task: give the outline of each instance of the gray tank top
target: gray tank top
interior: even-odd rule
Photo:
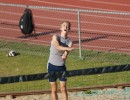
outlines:
[[[49,61],[48,62],[54,65],[59,66],[64,66],[65,65],[65,61],[63,59],[62,61],[62,56],[64,52],[65,51],[58,51],[53,44],[51,44],[50,51]],[[66,47],[68,47],[68,44],[72,41],[68,38],[64,39],[65,38],[62,38],[60,34],[58,36],[57,34],[57,39],[60,45]]]

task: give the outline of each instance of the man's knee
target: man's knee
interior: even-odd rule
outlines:
[[[61,93],[62,91],[63,93],[67,91],[68,90],[64,87],[62,87],[61,89]]]
[[[57,93],[57,89],[52,89],[52,91],[51,89],[52,93]]]

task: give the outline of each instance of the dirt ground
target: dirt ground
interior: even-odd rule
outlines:
[[[129,91],[130,93],[130,88],[128,89],[123,90],[125,89],[107,89],[92,91],[90,93],[86,93],[82,91],[80,92],[68,92],[68,97],[69,99],[67,100],[130,100],[130,95]],[[51,97],[51,95],[49,94],[42,94],[38,95],[34,95],[20,96],[15,98],[11,98],[13,97],[9,95],[5,97],[1,97],[0,100],[52,100]],[[58,93],[58,96],[59,100],[62,100],[61,93]]]

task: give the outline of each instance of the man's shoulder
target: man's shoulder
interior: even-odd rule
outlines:
[[[56,37],[54,38],[60,37],[60,34],[55,34],[51,37]]]

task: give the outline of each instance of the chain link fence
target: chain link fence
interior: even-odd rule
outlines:
[[[68,70],[78,69],[82,69],[96,67],[112,66],[116,65],[129,64],[130,58],[130,44],[129,40],[130,40],[129,36],[130,28],[130,13],[126,12],[116,12],[93,10],[85,10],[75,9],[59,8],[39,6],[30,6],[24,5],[8,4],[0,3],[0,45],[1,58],[0,61],[1,62],[0,67],[1,67],[0,72],[1,77],[5,76],[9,76],[25,74],[30,74],[41,73],[46,72],[46,64],[48,59],[50,42],[53,34],[60,34],[60,23],[64,21],[70,21],[72,25],[71,30],[69,36],[73,41],[75,49],[73,52],[71,52],[67,61]],[[129,72],[123,72],[119,73],[115,73],[99,75],[82,76],[71,78],[69,80],[68,87],[78,87],[85,86],[109,84],[120,83],[124,83],[129,82]],[[35,27],[36,34],[32,33],[31,35],[27,37],[23,34],[21,32],[18,25],[20,17],[21,17],[26,7],[30,8],[32,10],[34,19]],[[42,88],[49,89],[48,82],[44,81],[37,82],[32,83],[30,82],[20,83],[5,85],[3,90],[3,85],[0,85],[1,91],[25,91],[23,90],[29,91],[33,86],[33,90],[37,90]],[[20,54],[15,57],[10,58],[6,56],[10,50],[14,50]]]

